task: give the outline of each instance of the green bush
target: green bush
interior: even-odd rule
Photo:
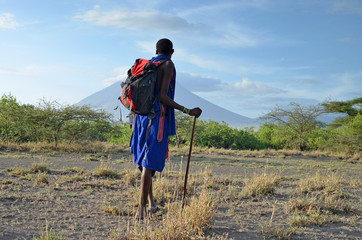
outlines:
[[[247,149],[258,149],[265,148],[265,144],[260,141],[254,134],[253,129],[239,129],[230,127],[226,122],[219,123],[214,121],[208,120],[210,121],[197,120],[197,126],[196,124],[195,134],[194,145],[201,147],[210,147],[230,149],[238,150]],[[185,115],[176,117],[177,135],[175,138],[171,138],[171,143],[178,145],[189,144],[191,136],[193,122],[191,117]]]
[[[319,150],[354,153],[362,151],[362,121],[361,104],[362,98],[344,102],[332,102],[323,104],[326,112],[338,112],[347,114],[347,117],[337,119],[326,128],[315,119],[321,112],[320,106],[311,106],[307,108],[297,104],[290,104],[290,109],[276,108],[263,118],[272,120],[259,126],[258,130],[233,128],[224,122],[207,121],[197,120],[195,132],[194,146],[210,147],[240,150],[249,149],[253,150],[266,148],[281,149]],[[115,144],[128,144],[133,132],[128,123],[115,123],[111,121],[111,116],[103,111],[92,110],[89,106],[76,106],[62,105],[56,102],[41,101],[37,106],[31,105],[23,105],[17,102],[16,98],[10,94],[1,96],[0,103],[0,144],[7,145],[32,142],[52,144],[56,147],[62,143],[72,143],[82,141],[97,141]],[[179,146],[189,144],[192,130],[193,118],[176,111],[176,121],[177,135],[170,138],[170,144]]]
[[[105,141],[105,134],[111,130],[111,124],[110,115],[102,111],[97,111],[93,110],[88,106],[74,106],[62,105],[56,102],[46,102],[44,99],[38,106],[28,105],[22,105],[17,102],[16,98],[10,95],[3,95],[0,101],[0,140],[6,143],[43,142],[54,142],[56,146],[59,141],[66,141],[71,142],[77,140],[92,140]]]
[[[120,123],[112,125],[111,130],[111,131],[106,134],[106,136],[107,142],[115,144],[127,144],[131,141],[130,140],[132,133],[132,128],[131,128],[129,123]]]

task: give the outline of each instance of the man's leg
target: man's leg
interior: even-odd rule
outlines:
[[[149,209],[150,209],[152,213],[156,212],[158,209],[156,204],[154,200],[153,193],[153,188],[152,179],[151,182],[150,186],[148,199],[149,205]]]
[[[141,176],[141,189],[139,209],[139,218],[143,218],[146,213],[147,215],[146,206],[148,197],[150,192],[150,188],[152,187],[152,170],[148,169],[143,167],[143,170]]]

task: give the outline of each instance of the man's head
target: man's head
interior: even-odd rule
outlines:
[[[161,39],[157,42],[156,47],[156,54],[163,54],[171,57],[174,51],[172,42],[168,39]]]

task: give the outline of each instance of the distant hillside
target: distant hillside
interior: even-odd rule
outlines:
[[[199,119],[206,120],[210,120],[219,122],[223,121],[234,127],[238,127],[257,126],[256,120],[237,114],[216,105],[196,95],[189,91],[179,84],[177,82],[176,89],[175,101],[182,105],[189,107],[199,107],[204,111]],[[101,90],[87,97],[80,101],[77,105],[89,105],[94,108],[103,109],[114,116],[114,120],[119,119],[121,114],[123,120],[127,122],[126,115],[128,114],[128,110],[123,107],[117,99],[120,93],[120,82],[117,82],[112,85]],[[118,105],[120,109],[114,110]]]

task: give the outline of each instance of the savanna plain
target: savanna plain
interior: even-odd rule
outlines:
[[[127,146],[120,146],[118,150],[88,153],[67,153],[63,151],[37,151],[30,149],[8,148],[0,150],[0,239],[160,239],[362,239],[361,206],[361,167],[360,155],[348,156],[317,152],[283,151],[270,150],[248,151],[225,150],[210,148],[194,148],[192,155],[188,180],[185,207],[181,209],[181,202],[188,152],[188,147],[172,147],[163,172],[157,173],[153,179],[154,196],[160,209],[143,220],[137,220],[135,216],[139,198],[140,172],[133,163]]]

